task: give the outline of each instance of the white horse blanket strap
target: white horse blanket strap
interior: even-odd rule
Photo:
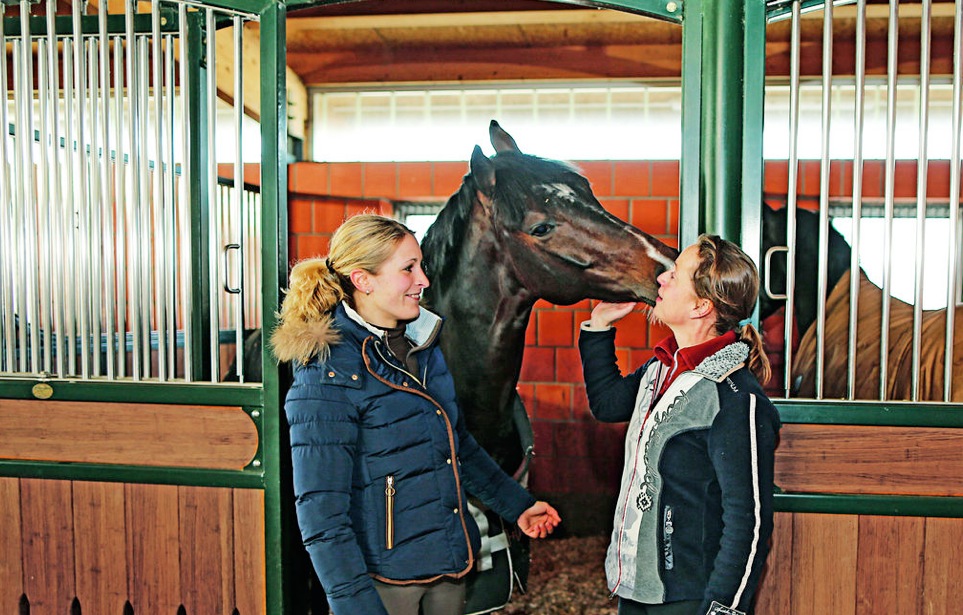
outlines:
[[[470,502],[468,504],[469,511],[475,520],[481,535],[481,546],[476,558],[477,571],[486,571],[493,569],[492,554],[508,548],[508,538],[504,530],[494,536],[489,536],[489,524],[487,516],[483,511]]]

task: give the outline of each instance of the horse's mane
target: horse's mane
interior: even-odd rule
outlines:
[[[466,175],[458,191],[451,196],[427,231],[421,243],[425,268],[430,278],[448,278],[448,273],[455,261],[454,257],[463,240],[468,224],[467,224],[474,202],[474,189],[469,186],[469,175]]]
[[[571,183],[574,178],[587,182],[573,165],[563,162],[515,152],[502,152],[491,158],[497,177],[493,198],[499,205],[497,215],[505,218],[509,225],[517,224],[527,212],[526,199],[517,197],[531,192],[532,186],[548,182]],[[458,247],[462,244],[475,199],[476,188],[471,172],[464,177],[460,189],[451,196],[422,240],[421,246],[429,275],[433,278],[446,279],[455,263]]]

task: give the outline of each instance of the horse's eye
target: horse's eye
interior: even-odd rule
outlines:
[[[532,236],[537,237],[543,237],[551,233],[554,229],[554,225],[547,223],[541,223],[532,227],[529,232]]]

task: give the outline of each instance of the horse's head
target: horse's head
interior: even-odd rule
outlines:
[[[794,306],[796,322],[800,335],[804,334],[816,319],[819,300],[817,291],[819,270],[818,262],[820,222],[818,213],[799,208],[796,212],[794,287]],[[829,239],[828,260],[826,265],[827,279],[827,295],[850,266],[850,247],[843,236],[830,224],[828,235]],[[786,207],[775,209],[765,203],[762,217],[764,254],[774,247],[785,247],[787,242],[788,211]],[[763,279],[768,279],[771,290],[777,294],[785,294],[787,279],[787,259],[785,254],[764,259],[759,271]],[[760,318],[765,319],[786,303],[783,299],[771,299],[764,289],[760,294]]]
[[[657,275],[673,264],[677,251],[605,211],[594,195],[587,180],[570,165],[521,153],[510,135],[492,120],[489,134],[497,155],[488,159],[477,145],[471,158],[470,174],[466,179],[475,189],[475,206],[487,220],[486,230],[498,252],[497,258],[506,264],[522,286],[535,296],[557,304],[569,304],[587,298],[615,301],[642,301],[652,305],[657,295]]]

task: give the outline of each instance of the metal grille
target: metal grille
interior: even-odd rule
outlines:
[[[829,186],[833,141],[846,134],[852,141],[852,177],[847,179],[852,196],[846,203],[854,222],[876,217],[883,220],[882,261],[884,265],[881,312],[878,325],[859,321],[859,276],[852,275],[849,291],[848,340],[827,339],[826,301],[819,301],[815,330],[815,399],[824,399],[826,382],[846,378],[846,399],[854,399],[858,379],[877,378],[878,394],[869,399],[919,401],[925,399],[944,401],[959,399],[963,384],[953,372],[954,357],[955,311],[960,295],[960,196],[961,77],[962,3],[933,3],[927,0],[909,5],[893,0],[887,5],[871,4],[861,0],[845,7],[798,1],[769,3],[779,8],[777,17],[791,19],[790,64],[788,191],[784,198],[789,210],[787,237],[790,264],[797,260],[795,215],[800,191],[800,69],[802,20],[816,18],[822,20],[821,155],[819,162],[819,223],[820,253],[812,265],[820,271],[817,297],[824,297],[830,292],[826,261],[831,209],[840,207]],[[939,199],[928,198],[928,186],[932,105],[929,97],[935,82],[929,71],[932,61],[932,27],[938,17],[942,24],[953,21],[952,75],[942,76],[944,81],[952,80],[951,142],[949,157],[949,192]],[[938,399],[922,395],[921,371],[923,367],[923,273],[927,265],[923,246],[934,239],[945,240],[949,248],[945,318],[942,330],[943,361],[939,368],[943,378],[943,393]],[[891,274],[894,262],[909,259],[915,264],[911,360],[909,395],[894,397],[887,384],[891,378],[890,336],[897,334],[891,323]],[[886,29],[885,151],[866,151],[864,145],[869,141],[865,129],[867,91],[880,89],[867,81],[867,20]],[[895,189],[897,165],[894,145],[899,135],[908,132],[916,135],[916,197],[910,200],[897,198]],[[854,19],[855,76],[834,76],[834,43],[840,43],[840,34],[834,34],[834,18]],[[878,374],[862,368],[857,359],[856,331],[867,326],[877,327],[872,334],[879,336]],[[841,82],[855,83],[856,95],[849,126],[842,125],[834,107],[833,89]],[[884,195],[863,195],[863,173],[870,160],[884,169]],[[790,265],[785,333],[786,366],[794,364],[792,332],[794,279]],[[897,118],[897,89],[913,89],[917,103],[914,118]],[[826,368],[831,346],[848,342],[845,374]],[[916,222],[913,237],[894,237],[892,222],[902,214],[911,209]],[[861,244],[868,239],[860,235],[861,224],[853,223],[851,233],[852,255],[850,271],[858,271]],[[919,52],[919,74],[909,76],[900,71],[900,62],[907,55],[906,45]],[[944,238],[926,236],[926,218],[941,217],[947,221]],[[911,19],[920,26],[914,40],[900,40],[901,21]],[[783,385],[788,397],[793,395],[792,373],[787,368]],[[804,18],[804,11],[817,9]]]
[[[40,5],[25,0],[12,8],[0,3],[4,24],[0,44],[6,51],[0,74],[0,164],[0,377],[44,377],[165,382],[221,379],[221,337],[237,347],[237,378],[243,381],[243,331],[260,325],[259,194],[244,187],[239,145],[230,186],[218,187],[215,147],[220,136],[215,122],[218,91],[217,64],[233,67],[234,143],[242,143],[243,76],[241,34],[244,24],[257,17],[181,3],[125,3],[125,13],[110,16],[102,2],[96,15],[82,14],[82,3],[73,3],[72,15],[57,15],[56,1]],[[197,31],[210,33],[204,56],[206,84],[189,77],[188,25],[193,19],[201,24]],[[224,24],[233,30],[233,58],[216,57],[213,32]],[[195,338],[203,329],[211,332],[207,345]],[[30,11],[45,9],[42,28]],[[203,151],[200,164],[190,167],[194,151]],[[211,208],[194,194],[210,194]],[[198,228],[196,220],[210,220],[206,228]],[[10,17],[19,10],[19,29]],[[192,192],[192,182],[207,188]]]

